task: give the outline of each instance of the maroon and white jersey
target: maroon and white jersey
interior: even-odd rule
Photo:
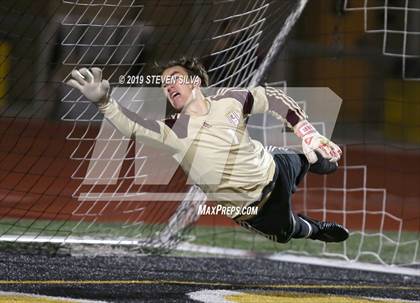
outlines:
[[[305,114],[293,100],[278,89],[272,88],[257,87],[252,89],[234,88],[220,89],[216,95],[206,97],[209,107],[208,114],[199,116],[179,114],[171,118],[160,121],[143,119],[121,107],[114,100],[100,107],[100,111],[122,134],[149,145],[163,149],[171,153],[192,181],[199,186],[207,195],[209,199],[227,205],[243,207],[260,199],[262,190],[273,178],[275,170],[274,161],[270,153],[266,151],[261,143],[250,138],[246,126],[246,118],[250,115],[257,113],[271,112],[278,118],[286,120],[292,126],[301,120],[307,118]]]

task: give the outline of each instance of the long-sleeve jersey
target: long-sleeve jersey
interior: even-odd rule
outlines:
[[[209,107],[208,114],[200,116],[186,115],[181,113],[171,118],[161,121],[149,120],[141,118],[121,107],[114,100],[102,106],[100,110],[109,121],[124,135],[149,145],[162,148],[171,153],[192,181],[199,186],[207,195],[209,199],[228,206],[244,207],[260,199],[264,187],[273,180],[275,169],[275,164],[273,159],[260,142],[250,138],[246,128],[246,118],[252,114],[269,112],[278,118],[286,120],[289,125],[293,126],[301,120],[306,118],[305,114],[294,101],[281,90],[274,88],[257,87],[252,89],[232,88],[219,90],[216,95],[206,97]]]

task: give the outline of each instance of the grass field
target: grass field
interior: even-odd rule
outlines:
[[[181,240],[200,245],[215,247],[240,249],[262,253],[273,253],[284,252],[318,256],[327,256],[365,262],[392,264],[411,264],[420,262],[418,254],[419,234],[414,232],[386,232],[382,234],[372,231],[362,233],[354,230],[347,242],[336,244],[325,244],[319,241],[305,240],[293,240],[286,244],[275,243],[240,227],[217,227],[195,226],[184,232]],[[34,220],[23,219],[25,220],[2,219],[0,223],[0,236],[21,236],[40,237],[61,238],[74,237],[88,239],[138,240],[150,239],[158,234],[165,226],[157,224],[134,224],[86,222],[64,221]]]

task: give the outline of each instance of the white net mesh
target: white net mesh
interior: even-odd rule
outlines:
[[[401,67],[403,80],[420,80],[419,64],[420,52],[420,5],[419,1],[404,0],[400,1],[387,0],[383,1],[359,1],[345,0],[344,9],[350,11],[358,11],[363,12],[364,28],[367,33],[381,33],[383,36],[382,51],[384,55],[401,58]]]

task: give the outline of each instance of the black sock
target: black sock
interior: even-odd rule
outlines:
[[[310,223],[303,219],[298,216],[294,215],[295,221],[296,222],[294,231],[293,238],[307,238],[312,234],[314,233],[314,227],[313,224]],[[315,228],[318,229],[316,226]]]

